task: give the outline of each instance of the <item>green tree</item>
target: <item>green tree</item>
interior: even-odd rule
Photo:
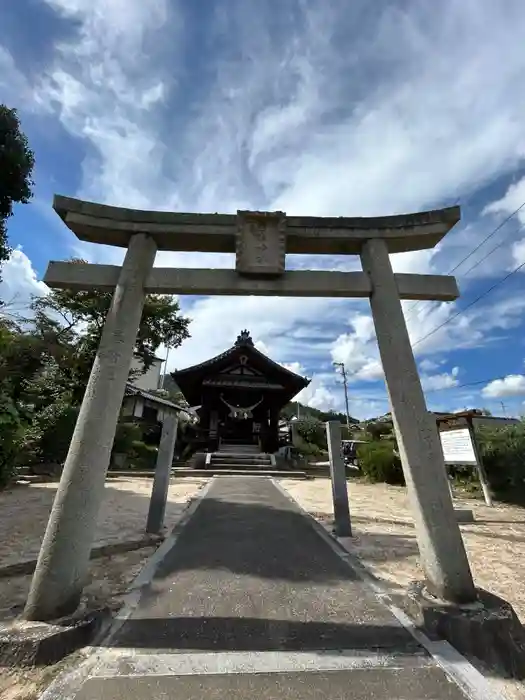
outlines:
[[[387,421],[383,422],[368,423],[366,426],[366,432],[371,436],[372,440],[380,440],[382,436],[391,435],[393,434],[393,424]]]
[[[27,138],[21,130],[17,111],[0,104],[0,264],[9,258],[11,250],[8,244],[7,233],[7,219],[13,214],[13,203],[27,203],[32,195],[33,182],[31,178],[34,165],[34,155],[29,147]]]
[[[99,292],[82,293],[66,291],[54,291],[45,297],[32,299],[33,318],[18,322],[0,317],[0,488],[10,481],[18,466],[61,464],[64,460],[111,299],[111,295]],[[168,297],[148,296],[146,302],[137,341],[136,350],[142,358],[146,370],[151,365],[155,352],[161,343],[176,347],[188,336],[189,319],[181,315],[177,302]]]
[[[320,450],[327,449],[326,427],[324,423],[314,418],[308,417],[303,419],[299,419],[294,422],[294,427],[301,439],[306,443],[316,446]]]
[[[346,416],[345,414],[333,411],[328,411],[324,412],[318,409],[302,404],[299,402],[291,402],[286,404],[281,411],[281,418],[289,420],[292,416],[297,415],[299,406],[300,417],[317,419],[322,422],[333,421],[338,421],[345,425],[346,425]],[[356,418],[350,417],[350,423],[356,424],[360,422]]]
[[[54,367],[50,367],[48,376],[54,386],[69,387],[74,390],[71,398],[73,405],[80,402],[98,346],[112,297],[112,292],[90,291],[54,290],[45,296],[34,298],[31,307],[34,314],[34,327],[49,349],[49,354],[55,358]],[[190,335],[188,330],[190,319],[180,313],[178,302],[171,297],[160,295],[147,295],[134,351],[142,359],[144,372],[150,368],[155,358],[155,353],[162,344],[176,349]]]
[[[24,334],[15,322],[5,319],[0,319],[0,488],[4,487],[15,474],[25,429],[31,420],[32,407],[28,398],[28,386],[41,369],[43,362],[41,356],[42,347],[34,337]]]

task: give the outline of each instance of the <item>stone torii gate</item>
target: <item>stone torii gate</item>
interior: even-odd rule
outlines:
[[[146,294],[247,295],[317,297],[369,297],[423,567],[429,590],[438,597],[456,603],[472,602],[477,596],[461,536],[454,512],[435,423],[428,413],[401,306],[401,299],[451,301],[460,296],[454,276],[394,274],[388,254],[433,248],[460,219],[459,207],[406,215],[370,218],[288,217],[282,212],[240,211],[235,215],[151,212],[105,206],[56,195],[53,208],[80,240],[128,248],[122,266],[51,262],[43,280],[52,288],[115,290],[87,387],[42,545],[24,614],[26,619],[47,620],[73,612],[78,605],[88,569],[90,552],[116,427]],[[156,250],[236,253],[236,269],[189,269],[153,268]],[[359,254],[363,272],[291,271],[285,267],[286,254]]]

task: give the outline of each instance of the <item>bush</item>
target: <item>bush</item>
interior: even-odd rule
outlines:
[[[307,442],[301,440],[296,447],[296,452],[300,455],[304,457],[319,457],[324,454],[323,450],[315,444]]]
[[[392,435],[393,431],[393,424],[385,421],[386,422],[369,423],[366,427],[366,431],[370,436],[372,440],[380,440],[384,436]]]
[[[357,453],[360,467],[364,476],[372,483],[380,483],[382,482],[393,485],[405,485],[405,482],[400,460],[394,453],[394,444],[386,441],[380,442],[372,442],[358,445]]]
[[[478,446],[487,475],[491,489],[495,495],[502,500],[523,505],[525,501],[525,422],[514,426],[507,426],[497,430],[481,429],[477,435]],[[473,479],[477,481],[477,475],[473,473]]]
[[[117,426],[112,450],[113,454],[132,454],[134,443],[142,440],[142,431],[139,425],[134,422],[119,422]]]
[[[0,394],[0,488],[6,487],[16,475],[17,467],[17,457],[23,437],[23,428],[18,411],[10,397],[4,394]]]
[[[132,460],[132,468],[140,470],[148,470],[155,469],[158,452],[158,448],[155,446],[147,444],[140,440],[133,441],[131,458]]]
[[[58,401],[47,406],[34,417],[31,424],[25,431],[20,457],[21,461],[30,466],[41,464],[50,464],[62,465],[66,458],[79,411],[79,407],[74,407],[63,401]]]
[[[306,443],[313,445],[322,450],[326,450],[327,448],[326,428],[324,423],[315,419],[307,418],[305,419],[300,419],[294,422],[294,428],[301,439]]]
[[[43,428],[40,441],[40,448],[41,460],[44,462],[54,462],[62,464],[65,462],[74,430],[80,408],[67,405],[56,404],[51,406],[48,413],[46,408],[39,418],[40,423]]]

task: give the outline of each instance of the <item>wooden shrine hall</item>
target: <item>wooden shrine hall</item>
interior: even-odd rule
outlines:
[[[256,349],[248,331],[243,330],[232,348],[207,361],[176,372],[171,375],[190,406],[200,406],[197,410],[200,420],[200,429],[207,437],[206,451],[215,452],[223,445],[255,445],[264,453],[275,453],[279,445],[279,417],[281,409],[309,384],[310,380],[296,374],[275,362]]]

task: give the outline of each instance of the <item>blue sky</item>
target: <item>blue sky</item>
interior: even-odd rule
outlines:
[[[0,295],[22,307],[31,294],[47,291],[41,280],[49,260],[80,256],[92,261],[119,262],[123,251],[80,243],[52,211],[52,194],[58,193],[121,206],[165,210],[234,212],[238,209],[282,209],[289,214],[366,216],[410,212],[461,203],[463,219],[436,250],[393,256],[396,271],[448,273],[525,201],[525,9],[521,0],[376,0],[221,0],[220,4],[193,0],[0,0],[0,101],[17,108],[36,156],[35,195],[31,204],[17,207],[8,231],[16,252],[4,269]],[[430,407],[441,411],[484,406],[497,413],[522,414],[525,400],[524,272],[517,272],[474,305],[468,305],[525,260],[525,206],[456,270],[462,296],[455,304],[405,303],[405,312]],[[208,297],[180,299],[183,310],[192,318],[192,338],[169,356],[169,369],[185,367],[226,349],[242,328],[249,328],[259,347],[273,358],[313,378],[301,399],[320,408],[343,408],[342,387],[331,362],[344,361],[348,369],[352,413],[362,418],[387,411],[388,407],[368,302],[359,300]],[[231,267],[229,256],[164,253],[157,255],[157,266]],[[358,258],[292,258],[290,266],[359,270]]]

